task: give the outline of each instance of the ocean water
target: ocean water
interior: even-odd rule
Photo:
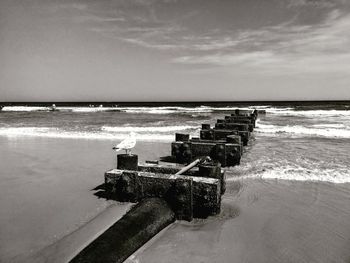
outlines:
[[[123,106],[113,105],[93,107],[83,106],[57,106],[58,111],[51,112],[48,106],[5,106],[0,115],[0,135],[9,139],[31,137],[38,137],[64,139],[107,140],[115,142],[124,138],[131,131],[137,132],[137,141],[154,142],[171,142],[174,138],[174,132],[180,132],[189,133],[194,136],[198,136],[201,123],[209,123],[214,124],[216,119],[220,118],[238,108],[247,109],[256,108],[265,110],[267,115],[260,115],[249,147],[245,150],[248,154],[244,157],[240,166],[232,168],[229,173],[235,176],[274,178],[290,180],[317,181],[325,181],[335,183],[341,183],[350,182],[349,168],[350,164],[350,102],[336,103],[305,103],[293,104],[283,103],[256,105],[215,104],[190,106],[189,104],[173,106]]]
[[[108,105],[93,107],[86,105],[57,105],[58,111],[51,111],[47,105],[5,106],[0,113],[0,262],[66,262],[129,209],[130,205],[103,199],[98,194],[98,186],[103,183],[103,173],[116,165],[115,154],[111,148],[132,131],[136,132],[137,144],[133,152],[138,153],[140,162],[170,154],[170,144],[176,132],[183,132],[198,136],[201,123],[214,124],[216,120],[230,113],[237,108],[247,109],[254,108],[266,110],[266,115],[260,115],[248,146],[244,150],[241,165],[227,169],[227,191],[223,197],[222,212],[218,217],[186,223],[180,222],[174,224],[155,241],[128,260],[132,262],[178,262],[180,257],[183,262],[347,262],[350,258],[350,157],[350,102],[332,103],[313,103],[237,104],[233,103],[162,105]]]

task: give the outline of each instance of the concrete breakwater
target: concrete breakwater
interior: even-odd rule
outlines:
[[[106,197],[117,201],[139,203],[131,209],[128,213],[78,254],[71,262],[121,262],[129,256],[165,227],[176,219],[190,221],[194,218],[205,218],[219,214],[221,207],[221,197],[225,191],[225,172],[223,167],[239,165],[243,152],[243,147],[248,144],[251,132],[253,132],[258,113],[254,111],[245,111],[237,110],[231,115],[217,121],[213,127],[206,123],[202,125],[199,137],[191,137],[187,134],[175,134],[175,140],[171,145],[171,155],[143,164],[139,164],[137,155],[122,154],[118,156],[117,168],[105,172],[105,189]]]

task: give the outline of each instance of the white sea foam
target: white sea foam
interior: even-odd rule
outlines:
[[[304,168],[283,167],[276,167],[276,168],[269,170],[264,171],[263,173],[257,176],[266,179],[280,179],[285,180],[308,181],[321,181],[335,183],[345,183],[350,182],[350,174],[348,170],[344,168],[345,169],[313,169],[311,170]]]
[[[185,130],[198,129],[198,126],[158,126],[138,127],[128,126],[116,127],[104,126],[101,128],[103,131],[116,132],[124,132],[124,133],[133,131],[134,132],[140,132],[165,133],[175,131],[181,131]]]
[[[5,136],[10,138],[27,137],[34,137],[53,138],[76,139],[81,139],[104,140],[120,140],[125,139],[128,133],[120,133],[98,132],[94,132],[90,131],[85,132],[81,131],[65,131],[58,128],[36,127],[22,127],[8,128],[2,127],[4,128],[0,128],[0,136]],[[137,140],[142,141],[160,141],[169,142],[174,140],[174,135],[163,134],[158,132],[159,133],[148,133],[136,134]]]
[[[311,136],[319,136],[333,138],[350,138],[350,129],[340,128],[330,128],[322,126],[318,127],[306,127],[298,125],[290,126],[289,125],[285,126],[269,125],[271,124],[264,124],[260,122],[257,122],[256,131],[260,133],[275,134],[283,134],[283,133],[295,135],[306,136],[304,135]],[[335,126],[338,127],[340,126]]]
[[[350,110],[295,110],[292,108],[267,108],[266,111],[268,113],[280,115],[300,116],[315,117],[325,116],[329,117],[331,116],[335,117],[340,116],[349,116],[350,118]]]
[[[346,128],[346,126],[344,124],[334,123],[333,124],[331,123],[327,124],[314,124],[313,127],[322,128]]]
[[[227,181],[234,181],[240,178],[252,178],[275,179],[281,180],[302,181],[317,181],[335,183],[350,183],[350,173],[347,167],[333,169],[329,168],[329,169],[322,168],[322,169],[315,168],[309,169],[303,167],[287,166],[275,166],[270,169],[264,169],[263,171],[249,172],[249,175],[239,176],[235,175],[234,177],[227,177]]]
[[[42,111],[48,111],[52,108],[47,107],[29,106],[6,106],[2,108],[2,111],[19,112],[25,112]]]

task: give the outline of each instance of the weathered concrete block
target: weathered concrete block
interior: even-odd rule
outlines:
[[[240,131],[238,132],[241,138],[243,145],[243,146],[247,146],[249,141],[250,136],[250,132],[248,131]]]
[[[121,175],[119,180],[118,181],[115,186],[116,192],[121,202],[122,201],[136,202],[142,198],[143,194],[142,184],[141,183],[139,179],[138,175],[136,171],[125,170]]]
[[[191,142],[206,143],[206,144],[211,143],[217,144],[220,143],[229,144],[229,146],[233,144],[235,148],[238,148],[242,156],[243,152],[243,145],[242,140],[240,135],[229,135],[225,137],[227,138],[226,139],[212,140],[202,140],[204,139],[194,140],[194,142],[191,138]]]
[[[200,130],[200,139],[210,140],[214,140],[215,139],[214,130],[212,129],[204,129]]]
[[[235,115],[242,116],[251,116],[253,114],[253,110],[248,110],[236,109],[234,113],[230,114],[233,116]]]
[[[176,157],[176,162],[181,163],[188,163],[193,160],[200,157],[206,156],[210,156],[214,160],[219,161],[223,167],[228,166],[233,166],[238,164],[240,160],[241,156],[242,149],[241,145],[235,144],[225,143],[227,142],[208,141],[201,140],[199,141],[192,141],[189,143],[185,143],[190,147],[186,148],[183,147],[184,142],[172,142],[172,155]],[[187,151],[187,156],[191,156],[192,160],[183,159],[184,151]]]
[[[254,119],[244,118],[239,118],[228,116],[225,117],[225,122],[228,123],[235,123],[240,124],[240,123],[248,125],[250,133],[251,132],[253,132],[255,125],[255,121]]]
[[[241,137],[238,135],[227,135],[226,137],[226,141],[229,143],[241,145],[242,144]]]
[[[199,218],[205,218],[209,216],[218,214],[220,213],[221,203],[221,187],[218,179],[207,178],[199,177],[196,178],[200,180],[194,180],[193,191],[193,213],[194,217]],[[217,180],[217,183],[212,183],[211,180]]]
[[[223,123],[216,123],[215,126],[217,128],[225,128],[229,130],[247,131],[249,131],[249,126],[248,124],[240,123],[234,123],[227,122]]]
[[[211,128],[210,125],[211,124],[202,124],[202,129],[205,130],[209,130]]]
[[[226,140],[226,136],[229,135],[238,135],[238,131],[237,131],[230,129],[212,129],[208,130],[201,130],[200,133],[200,139],[207,140]]]
[[[252,114],[254,113],[248,114],[240,114],[238,115],[233,113],[232,115],[231,113],[231,117],[238,118],[236,119],[248,118],[252,120],[253,121],[255,122],[253,123],[255,127],[255,123],[257,118],[257,114]]]
[[[192,211],[193,217],[206,217],[210,215],[213,215],[220,211],[221,199],[221,183],[220,179],[199,177],[186,175],[163,174],[146,172],[135,172],[142,187],[133,187],[137,191],[141,191],[137,194],[140,199],[151,197],[161,197],[168,201],[174,208],[175,214],[178,210],[177,218],[186,219],[191,218],[191,213],[185,214],[188,212],[191,205],[190,201],[193,200],[193,207]],[[124,172],[128,173],[131,171],[123,171],[116,169],[105,172],[105,180],[107,184],[113,184],[106,187],[111,191],[123,191],[124,187],[119,187],[120,179],[123,175]],[[119,197],[124,196],[122,200],[126,202],[125,197],[123,192],[119,193],[111,193],[111,195],[120,201]],[[190,193],[185,191],[191,191],[192,188],[192,199],[189,197]],[[179,199],[174,195],[180,192]],[[206,196],[200,196],[204,190]],[[184,182],[188,183],[184,185],[180,185]],[[180,203],[175,204],[178,200]],[[180,186],[180,189],[176,189]]]
[[[216,160],[222,164],[223,166],[227,166],[227,160],[226,145],[224,143],[220,143],[215,145],[215,160]]]
[[[220,180],[221,184],[221,194],[224,194],[226,190],[226,180],[225,173],[221,171],[221,165],[219,164],[215,164],[217,165],[199,165],[198,176],[210,178],[216,178]]]
[[[172,190],[170,194],[170,198],[168,198],[168,201],[171,205],[177,216],[177,219],[181,220],[192,221],[193,217],[193,179],[191,178],[185,179],[181,178],[177,178],[179,179],[176,179]]]
[[[248,131],[243,131],[231,130],[236,134],[238,133],[240,135],[243,145],[246,146],[248,145],[249,138],[250,136],[250,132]],[[226,133],[226,131],[230,131],[229,128],[226,128],[226,125],[223,123],[219,124],[216,124],[215,127],[215,133],[219,132],[224,130],[225,132]],[[225,138],[226,138],[227,135],[231,135],[230,134],[226,134]]]
[[[221,189],[221,194],[224,194],[226,188],[225,175],[225,171],[221,169],[221,167],[220,163],[213,163],[215,164],[210,164],[200,165],[197,167],[195,167],[183,174],[185,176],[190,176],[210,178],[220,179]],[[139,171],[144,171],[153,173],[174,174],[181,170],[181,167],[175,166],[164,165],[144,164],[140,164],[139,167]]]
[[[171,152],[172,156],[175,156],[177,161],[180,163],[190,163],[192,159],[191,144],[191,142],[173,142],[171,148],[172,146]]]
[[[224,117],[226,121],[227,119],[238,120],[249,120],[253,123],[256,120],[255,115],[251,116],[247,116],[235,115],[228,115]]]
[[[138,157],[137,155],[127,154],[118,154],[117,157],[117,168],[120,169],[133,170],[137,170],[138,162]]]
[[[175,133],[175,141],[188,141],[190,139],[190,135],[188,134],[179,133]]]

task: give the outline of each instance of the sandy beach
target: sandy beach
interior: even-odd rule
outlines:
[[[223,198],[222,211],[220,216],[210,218],[206,220],[197,220],[192,223],[182,222],[177,222],[151,242],[128,259],[127,263],[138,262],[190,262],[311,262],[350,262],[350,184],[337,184],[275,180],[243,179],[228,182],[227,191]]]
[[[101,198],[95,195],[100,190],[93,190],[98,186],[104,183],[104,171],[116,166],[116,156],[112,149],[113,141],[34,138],[6,138],[0,137],[3,155],[0,164],[1,177],[0,184],[0,262],[64,262],[95,237],[99,233],[118,219],[130,208],[132,204],[124,204]],[[144,157],[155,158],[159,152],[166,152],[168,147],[162,144],[139,143],[135,150],[139,153],[141,162]],[[157,149],[163,145],[163,150]]]

